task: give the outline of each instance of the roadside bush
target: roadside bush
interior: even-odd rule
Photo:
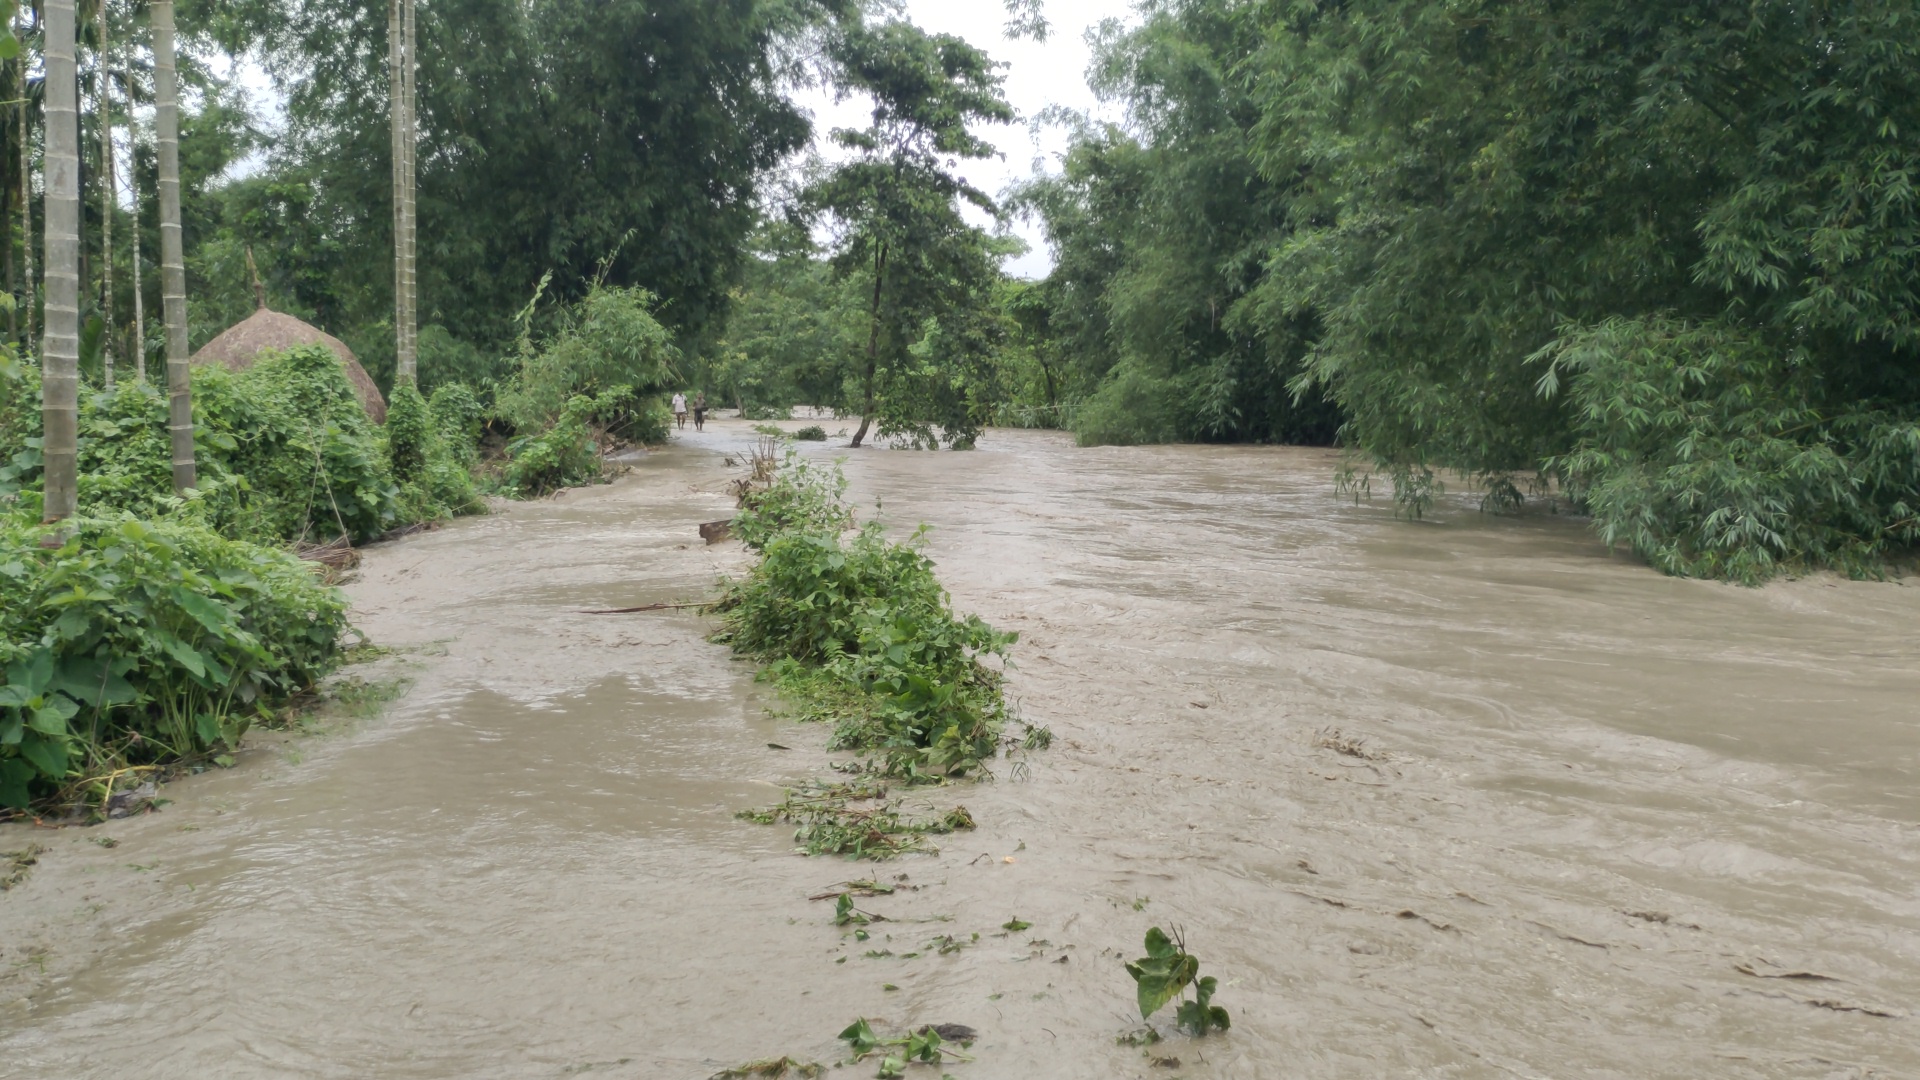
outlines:
[[[377,537],[398,523],[402,510],[380,440],[333,353],[322,346],[305,346],[263,357],[253,368],[238,374],[216,366],[196,367],[193,374],[198,490],[184,503],[173,493],[165,397],[153,386],[129,381],[111,391],[83,390],[80,402],[78,461],[81,513],[155,518],[177,514],[231,536],[265,542],[348,537],[357,542]],[[12,491],[37,503],[41,474],[37,402],[24,423],[0,434],[0,497]],[[21,377],[10,382],[14,399],[38,392],[36,375],[23,367]]]
[[[507,492],[517,498],[538,498],[561,488],[601,482],[606,474],[600,448],[601,436],[589,420],[622,407],[621,400],[632,395],[626,388],[617,388],[596,398],[581,394],[570,401],[556,422],[541,434],[520,438],[509,444],[510,459],[503,474]]]
[[[644,290],[594,286],[578,304],[560,313],[559,329],[537,348],[527,339],[522,340],[518,369],[501,389],[495,411],[521,433],[540,432],[560,422],[577,398],[603,399],[603,426],[616,427],[623,420],[642,427],[629,437],[645,442],[652,433],[642,422],[653,413],[645,399],[664,390],[678,356],[670,334],[651,314],[658,300]],[[631,397],[618,403],[605,395],[616,388],[626,388]],[[658,438],[665,438],[665,420],[658,425]]]
[[[436,388],[428,401],[428,408],[435,430],[452,460],[470,468],[478,463],[482,424],[487,414],[485,407],[473,389],[462,383],[447,383]]]
[[[401,382],[391,396],[385,432],[391,469],[399,484],[400,517],[406,521],[430,521],[483,509],[470,469],[449,450],[425,400],[412,383]]]
[[[994,754],[1007,713],[999,675],[981,662],[988,655],[1004,655],[1017,636],[998,632],[976,617],[956,618],[930,561],[912,545],[889,543],[880,524],[870,523],[847,539],[841,529],[850,516],[838,497],[845,480],[809,474],[790,461],[768,496],[736,519],[736,533],[758,539],[762,559],[747,576],[731,583],[717,608],[725,618],[718,640],[769,665],[768,674],[814,718],[836,721],[835,747],[878,753],[887,772],[913,779],[933,779],[972,772]]]
[[[730,534],[754,550],[762,550],[776,536],[784,532],[838,535],[851,525],[852,515],[842,500],[846,486],[845,476],[836,468],[830,472],[814,467],[790,449],[782,465],[765,488],[752,489],[743,497],[741,509],[731,523]]]
[[[309,566],[285,552],[221,536],[195,523],[81,518],[65,523],[66,541],[53,551],[38,546],[49,530],[16,513],[0,521],[0,723],[0,806],[16,807],[116,769],[233,747],[253,720],[314,683],[337,663],[347,607],[340,594],[319,584]]]

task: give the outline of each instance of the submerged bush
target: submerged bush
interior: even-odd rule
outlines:
[[[1578,438],[1574,451],[1547,463],[1591,513],[1605,542],[1629,546],[1663,572],[1755,583],[1784,571],[1824,567],[1859,576],[1878,574],[1890,555],[1920,543],[1920,414],[1822,400],[1822,385],[1802,356],[1733,327],[1656,319],[1618,319],[1569,331],[1542,355],[1551,362],[1542,389],[1557,393],[1564,379]]]
[[[851,517],[838,497],[845,481],[811,472],[790,460],[768,491],[736,520],[736,532],[758,545],[762,559],[747,576],[730,584],[719,606],[725,624],[716,639],[769,664],[769,672],[810,717],[837,721],[835,747],[878,753],[887,772],[917,779],[968,774],[994,754],[1007,714],[999,675],[981,662],[988,655],[1004,655],[1017,636],[998,632],[977,617],[957,618],[929,560],[912,545],[888,542],[881,524],[871,522],[849,537],[841,530]]]
[[[310,566],[282,551],[224,538],[198,524],[81,518],[64,523],[65,542],[50,551],[39,546],[50,530],[16,514],[0,520],[0,718],[0,806],[16,807],[117,768],[234,747],[253,719],[313,684],[337,663],[347,606],[339,593],[318,583]]]

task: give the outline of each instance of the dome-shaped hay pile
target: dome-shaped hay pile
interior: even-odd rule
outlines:
[[[235,372],[250,369],[262,351],[287,349],[310,344],[323,344],[339,358],[369,417],[377,424],[384,424],[387,408],[385,400],[373,379],[343,342],[295,317],[267,309],[263,306],[246,319],[223,332],[191,357],[191,362],[197,364],[220,364]]]

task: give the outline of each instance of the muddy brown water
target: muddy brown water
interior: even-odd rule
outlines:
[[[627,479],[374,549],[352,591],[359,626],[401,655],[412,689],[381,716],[327,737],[261,743],[233,770],[173,784],[164,812],[91,830],[0,829],[0,851],[36,841],[50,848],[25,884],[0,897],[0,1077],[694,1077],[757,1057],[836,1060],[834,1034],[858,1015],[882,1028],[962,1022],[983,1033],[956,1077],[1920,1077],[1920,588],[1816,578],[1752,590],[1666,579],[1601,549],[1574,520],[1482,518],[1460,497],[1422,524],[1336,497],[1325,452],[1250,448],[1077,449],[1052,433],[993,432],[971,455],[807,449],[846,458],[853,496],[898,525],[933,524],[928,546],[959,606],[1022,634],[1010,687],[1024,714],[1055,732],[1054,748],[992,783],[934,796],[966,803],[982,826],[930,855],[878,866],[792,856],[787,831],[732,819],[825,764],[824,733],[771,720],[761,691],[690,612],[591,617],[574,611],[698,596],[743,559],[734,546],[701,547],[694,525],[726,514],[723,456],[752,440],[744,425],[721,423],[641,462]],[[1152,924],[1178,924],[1235,1020],[1230,1034],[1139,1049],[1115,1043],[1139,1022],[1122,964]],[[866,943],[851,941],[810,894],[871,874],[907,876]],[[942,957],[928,940],[980,940]]]

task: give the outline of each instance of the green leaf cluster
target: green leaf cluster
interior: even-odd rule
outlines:
[[[132,763],[164,761],[235,744],[252,719],[310,686],[336,664],[347,610],[343,597],[318,583],[309,567],[283,551],[222,537],[206,528],[181,521],[85,518],[63,523],[58,547],[40,546],[53,532],[17,513],[0,520],[0,732],[0,806],[21,807],[78,779]]]
[[[930,562],[914,545],[890,542],[877,521],[847,534],[850,515],[838,496],[845,483],[791,464],[777,474],[771,489],[745,510],[735,531],[759,547],[761,559],[747,575],[730,583],[717,608],[725,619],[718,639],[769,664],[769,675],[801,702],[805,715],[836,721],[835,747],[874,752],[887,772],[925,780],[974,772],[995,753],[1007,712],[999,675],[981,662],[986,656],[1003,656],[1017,635],[999,633],[975,616],[957,618]]]
[[[1136,983],[1137,1001],[1142,1019],[1147,1019],[1177,997],[1182,999],[1177,1012],[1176,1025],[1202,1037],[1213,1030],[1229,1030],[1230,1018],[1225,1008],[1210,1004],[1218,982],[1212,977],[1198,978],[1199,961],[1186,951],[1183,943],[1155,926],[1146,933],[1145,946],[1148,955],[1126,965],[1126,969]],[[1184,992],[1191,986],[1195,992],[1194,1000],[1184,1000]]]

